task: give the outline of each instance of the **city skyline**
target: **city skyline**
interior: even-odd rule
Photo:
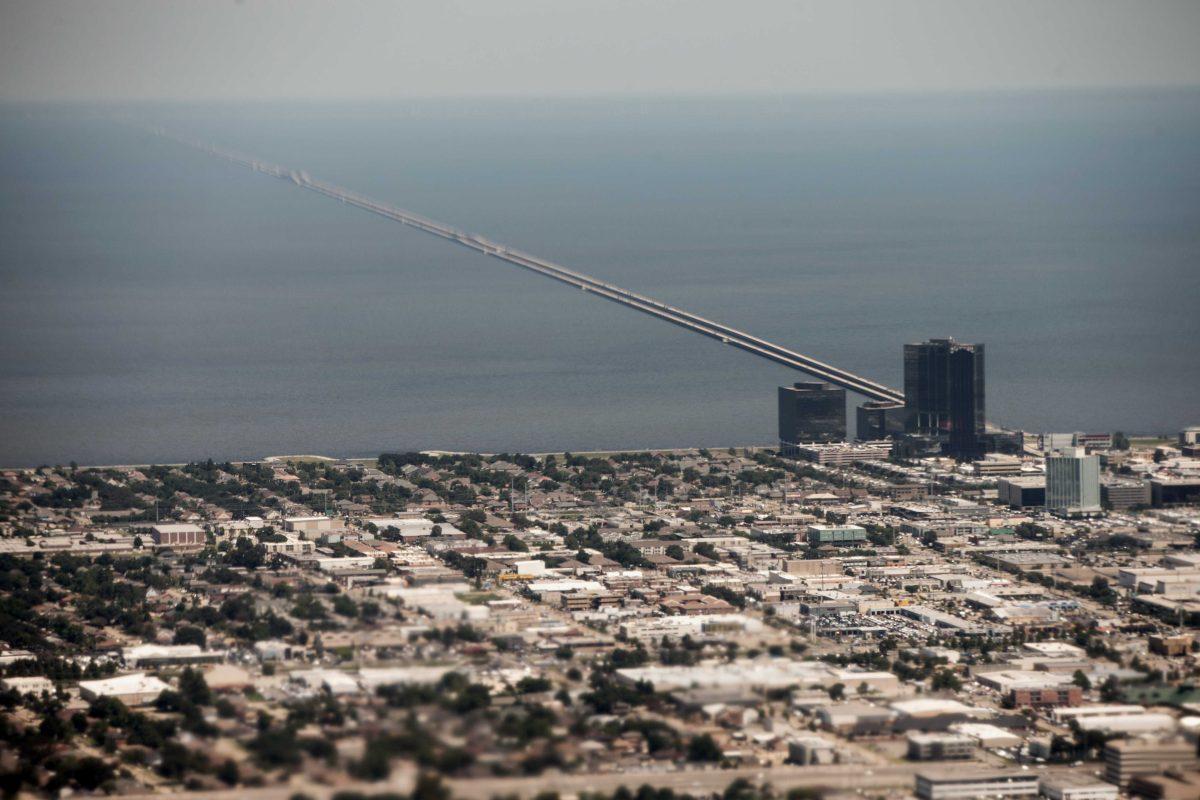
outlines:
[[[1134,800],[1200,797],[1200,144],[1200,2],[1095,0],[654,0],[189,0],[0,0],[0,792],[6,800]]]

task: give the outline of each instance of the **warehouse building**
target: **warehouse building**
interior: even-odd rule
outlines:
[[[90,702],[104,697],[116,699],[128,706],[144,705],[154,702],[162,692],[171,689],[169,685],[156,677],[140,672],[117,677],[92,681],[81,681],[78,686],[82,698]]]

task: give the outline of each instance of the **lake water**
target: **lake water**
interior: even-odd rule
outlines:
[[[116,120],[119,113],[241,149],[673,303],[898,388],[903,342],[942,336],[987,343],[988,417],[1024,430],[1172,432],[1200,418],[1200,91],[656,99],[424,101],[376,106],[0,107],[0,465],[174,461],[297,453],[368,455],[392,449],[543,451],[769,443],[775,436],[775,386],[805,376],[500,262],[143,133]]]

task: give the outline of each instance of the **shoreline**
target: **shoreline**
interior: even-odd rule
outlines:
[[[776,444],[738,444],[734,445],[703,445],[669,448],[626,448],[594,450],[553,450],[533,452],[512,451],[492,452],[461,450],[439,450],[435,449],[407,450],[381,450],[380,453],[416,452],[432,456],[455,456],[476,455],[484,457],[495,457],[501,455],[523,455],[541,458],[551,455],[560,456],[566,454],[599,457],[627,453],[682,454],[697,453],[701,450],[748,453],[777,448]],[[298,454],[272,455],[248,459],[224,459],[212,457],[187,461],[108,464],[76,464],[78,470],[124,469],[139,469],[151,467],[181,467],[210,460],[216,463],[230,463],[236,465],[251,463],[284,463],[298,461],[346,462],[364,464],[377,462],[378,456],[334,456],[311,454]],[[0,472],[30,472],[39,469],[53,469],[70,466],[62,463],[52,464],[47,463],[34,466],[0,466]]]
[[[624,453],[650,453],[675,454],[694,453],[704,449],[714,452],[733,450],[743,452],[754,452],[766,449],[777,449],[777,443],[748,444],[696,445],[680,447],[643,447],[578,450],[574,449],[531,451],[509,450],[499,451],[449,450],[428,448],[411,450],[395,449],[381,449],[379,453],[417,452],[433,456],[452,456],[475,455],[492,458],[503,454],[539,457],[569,453],[573,455],[608,456]],[[255,458],[222,458],[210,456],[186,461],[155,461],[91,464],[77,464],[76,469],[137,469],[149,467],[180,467],[209,460],[219,463],[243,464],[250,463],[285,463],[289,461],[314,461],[372,463],[377,460],[379,454],[367,456],[343,456],[314,453],[267,455]],[[1172,435],[1134,434],[1124,432],[1132,447],[1145,448],[1176,444],[1176,438]],[[41,468],[52,469],[70,466],[61,462],[22,466],[10,465],[0,466],[0,472],[28,472]]]

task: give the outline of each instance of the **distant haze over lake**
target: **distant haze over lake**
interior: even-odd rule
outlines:
[[[376,106],[332,105],[73,107],[0,105],[0,466],[234,459],[303,452],[358,456],[399,449],[529,451],[766,444],[775,439],[775,387],[805,376],[510,266],[118,124],[118,112],[290,166],[738,327],[898,388],[903,342],[945,336],[987,343],[988,417],[1026,430],[1171,432],[1200,418],[1200,90],[758,98],[424,101]]]

